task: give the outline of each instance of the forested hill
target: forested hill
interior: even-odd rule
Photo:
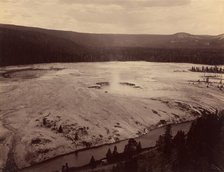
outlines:
[[[66,31],[49,30],[45,29],[10,25],[0,24],[0,66],[9,65],[56,62],[85,62],[108,61],[116,60],[125,61],[133,61],[140,60],[160,62],[184,62],[210,64],[224,64],[224,35],[213,36],[203,35],[193,35],[186,33],[178,33],[171,35],[139,35],[117,34],[97,34],[81,33]]]

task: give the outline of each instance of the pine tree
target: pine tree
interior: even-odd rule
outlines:
[[[175,148],[177,153],[176,155],[176,157],[177,155],[176,160],[174,164],[174,169],[179,172],[186,168],[186,165],[188,161],[188,153],[186,148],[186,144],[185,133],[182,131],[178,131],[176,135],[173,140],[174,148]]]
[[[185,143],[185,133],[184,132],[180,130],[181,131],[178,131],[173,140],[174,146],[177,147],[183,146]]]
[[[96,168],[96,161],[94,157],[95,156],[92,156],[90,161],[90,165],[92,168]]]
[[[140,141],[139,141],[137,146],[137,150],[139,153],[142,149],[142,146]]]
[[[203,65],[202,67],[202,72],[206,71],[205,70],[205,67]]]
[[[112,155],[110,148],[109,148],[106,154],[106,157],[108,161],[111,161]]]
[[[43,119],[43,125],[45,126],[47,123],[45,116]]]
[[[63,133],[63,130],[61,124],[58,130],[59,133]]]
[[[114,146],[113,155],[113,156],[118,154],[117,147],[118,146]]]
[[[164,136],[160,135],[157,141],[156,142],[156,146],[158,151],[162,151],[163,150],[164,142]]]
[[[166,128],[164,136],[164,148],[163,152],[167,155],[170,155],[172,147],[172,140],[171,129],[171,125],[167,125]]]

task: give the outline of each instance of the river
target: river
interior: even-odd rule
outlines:
[[[104,145],[99,147],[81,151],[74,153],[72,153],[54,158],[38,164],[20,170],[20,172],[52,172],[59,171],[63,164],[64,166],[67,162],[70,167],[75,166],[81,166],[86,164],[89,163],[91,157],[92,157],[93,154],[96,160],[104,158],[109,148],[113,151],[114,146],[116,145],[118,149],[118,153],[123,151],[126,144],[127,144],[128,140],[125,140],[120,142],[108,145]],[[159,136],[160,135],[164,134],[165,127],[161,127],[150,131],[146,134],[135,139],[137,141],[141,141],[142,147],[144,147],[142,148],[155,146],[157,140]],[[178,130],[182,130],[186,132],[188,132],[189,128],[190,128],[191,122],[188,122],[184,123],[172,125],[172,135],[176,134]]]

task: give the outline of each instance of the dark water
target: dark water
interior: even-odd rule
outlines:
[[[70,166],[81,166],[86,164],[89,163],[91,156],[94,155],[95,159],[99,159],[104,158],[106,153],[109,148],[112,150],[116,144],[119,153],[123,151],[126,144],[127,144],[128,140],[125,140],[118,143],[115,143],[110,145],[106,145],[96,148],[86,150],[78,152],[79,153],[73,153],[55,158],[46,162],[41,163],[19,171],[24,172],[50,172],[59,171],[61,168],[63,164],[64,166],[66,162]],[[145,135],[136,138],[136,141],[141,141],[142,146],[143,148],[148,147],[154,146],[159,136],[160,135],[164,134],[165,127],[160,127],[162,128],[155,129],[151,131]],[[188,132],[189,128],[190,128],[191,122],[188,122],[180,124],[172,125],[172,134],[174,135],[176,134],[178,130],[182,130],[186,132]]]

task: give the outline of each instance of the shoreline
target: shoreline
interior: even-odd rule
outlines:
[[[48,163],[50,161],[54,160],[58,158],[62,158],[61,157],[73,154],[79,154],[77,153],[89,150],[93,150],[97,148],[99,148],[105,146],[109,146],[115,144],[117,144],[121,142],[129,140],[131,138],[129,138],[115,142],[111,143],[107,143],[99,145],[93,146],[89,148],[84,148],[77,150],[67,153],[59,155],[56,156],[40,162],[36,163],[33,165],[29,166],[19,169],[19,171],[25,170],[39,165],[44,163]],[[139,136],[133,138],[136,139],[142,137],[152,131],[158,129],[162,128],[170,124],[173,126],[174,125],[179,125],[192,122],[196,119],[192,119],[194,120],[188,120],[178,123],[171,123],[167,124],[157,127],[153,128],[149,130],[148,131],[148,132]]]

